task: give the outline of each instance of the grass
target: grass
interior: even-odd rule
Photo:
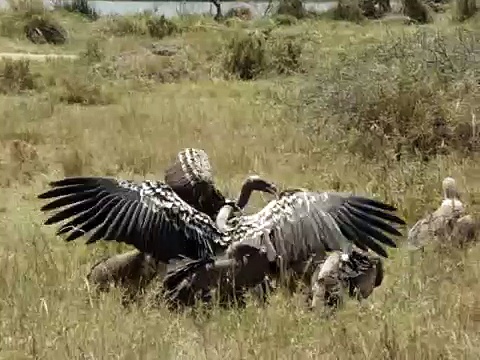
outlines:
[[[124,251],[124,245],[100,244],[86,247],[81,240],[68,245],[54,235],[54,229],[43,226],[36,195],[45,189],[49,180],[75,175],[103,175],[133,178],[163,178],[163,170],[181,147],[202,147],[210,154],[220,188],[233,197],[245,175],[256,172],[282,185],[365,193],[394,203],[410,225],[441,202],[440,182],[447,174],[457,178],[465,201],[477,214],[480,207],[479,121],[479,17],[460,24],[450,20],[449,13],[435,16],[433,24],[421,26],[367,22],[356,24],[326,19],[297,21],[283,26],[273,20],[231,21],[221,25],[205,17],[178,18],[165,36],[149,31],[148,24],[165,21],[147,17],[101,18],[96,21],[60,10],[49,15],[65,27],[71,36],[65,45],[33,45],[15,28],[5,29],[3,19],[25,20],[25,12],[0,13],[0,51],[68,52],[82,55],[77,62],[57,60],[44,63],[0,62],[0,228],[0,358],[11,359],[223,359],[376,359],[478,359],[480,355],[480,247],[428,254],[413,267],[403,246],[389,252],[384,284],[363,304],[350,303],[330,321],[303,309],[300,299],[276,294],[265,310],[251,303],[245,311],[214,310],[209,319],[144,307],[122,308],[117,292],[102,296],[98,303],[89,298],[84,278],[92,264],[103,254]],[[177,48],[172,58],[151,54],[150,44]],[[266,201],[257,194],[249,210],[257,209]],[[249,53],[238,51],[245,43]]]

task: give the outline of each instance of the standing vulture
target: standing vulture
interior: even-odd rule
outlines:
[[[451,177],[447,177],[442,181],[443,194],[444,198],[439,208],[429,215],[417,221],[408,233],[408,246],[411,251],[419,250],[423,251],[425,246],[431,241],[441,244],[450,239],[460,244],[471,241],[475,238],[478,226],[471,215],[467,215],[465,206],[460,199],[455,180]]]

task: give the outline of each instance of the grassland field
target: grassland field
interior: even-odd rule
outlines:
[[[300,298],[276,294],[264,310],[251,302],[244,311],[215,309],[208,319],[142,306],[123,308],[115,291],[94,302],[87,291],[85,276],[97,258],[125,250],[127,246],[107,244],[84,246],[82,238],[71,245],[54,235],[54,229],[44,226],[37,194],[45,190],[50,180],[76,175],[99,175],[138,179],[163,179],[163,171],[182,147],[201,147],[209,153],[219,188],[234,197],[247,174],[259,174],[279,184],[319,190],[340,190],[371,195],[395,204],[409,225],[441,203],[441,178],[451,175],[457,179],[464,201],[475,214],[480,210],[480,168],[478,118],[480,111],[480,17],[461,23],[452,20],[449,12],[435,15],[434,23],[408,26],[396,21],[366,21],[358,23],[321,18],[301,20],[284,19],[234,20],[218,23],[207,17],[189,16],[166,22],[149,15],[101,18],[95,21],[60,9],[47,14],[36,6],[0,12],[0,52],[64,53],[80,55],[78,60],[3,60],[0,69],[0,359],[452,359],[480,360],[480,246],[425,254],[424,258],[411,265],[403,238],[385,261],[386,279],[362,305],[352,300],[334,317],[326,319],[305,309]],[[68,31],[68,40],[64,45],[34,44],[24,37],[23,24],[35,17],[55,21]],[[255,194],[248,211],[259,209],[269,198]],[[173,51],[172,56],[156,55],[152,48]]]

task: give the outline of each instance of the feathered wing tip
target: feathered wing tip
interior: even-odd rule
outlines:
[[[383,257],[388,258],[387,252],[380,244],[396,248],[396,242],[388,235],[399,236],[403,234],[392,225],[406,225],[406,221],[392,213],[398,210],[394,206],[375,200],[358,196],[351,196],[339,211],[334,216],[343,234],[357,246],[362,250],[366,251],[370,249]]]
[[[89,190],[95,188],[96,182],[102,178],[92,177],[68,177],[60,180],[49,182],[49,186],[53,188],[42,193],[37,196],[38,199],[48,199],[61,196],[70,194],[74,190]]]
[[[222,234],[217,230],[213,221],[204,214],[188,205],[166,184],[154,181],[135,182],[108,178],[89,178],[69,178],[50,183],[55,187],[38,196],[43,199],[56,198],[42,207],[42,211],[60,210],[45,220],[46,225],[54,224],[65,220],[69,220],[58,229],[57,235],[68,233],[64,241],[72,241],[93,231],[86,243],[89,244],[101,240],[121,242],[135,246],[139,251],[149,253],[160,261],[167,261],[180,255],[197,258],[213,254],[212,246]]]
[[[383,210],[394,212],[398,210],[395,206],[386,203],[381,201],[366,197],[356,195],[358,196],[350,196],[349,199],[352,202],[358,203],[366,205]],[[397,218],[399,222],[404,224],[404,220]]]
[[[74,215],[87,210],[93,206],[96,200],[95,197],[105,193],[99,186],[103,186],[106,190],[113,189],[112,183],[116,180],[110,178],[90,177],[71,177],[48,183],[52,188],[36,196],[39,199],[50,199],[57,198],[51,201],[40,208],[41,212],[45,212],[57,209],[67,205],[72,205],[50,217],[43,223],[46,225],[54,224]],[[61,234],[65,232],[62,227],[57,234]]]

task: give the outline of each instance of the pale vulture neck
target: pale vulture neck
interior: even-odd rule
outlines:
[[[217,215],[216,220],[216,224],[219,230],[223,231],[227,230],[228,226],[227,225],[228,220],[233,211],[233,207],[229,205],[224,205],[220,210]]]
[[[446,188],[444,191],[444,199],[454,200],[458,200],[459,198],[457,190],[454,188]]]
[[[216,220],[216,224],[218,228],[222,231],[227,230],[228,226],[227,224],[230,217],[234,210],[234,208],[227,204],[222,207],[217,215]],[[238,207],[243,210],[247,204],[251,196],[252,192],[251,181],[248,179],[243,183],[240,194],[236,202]]]

